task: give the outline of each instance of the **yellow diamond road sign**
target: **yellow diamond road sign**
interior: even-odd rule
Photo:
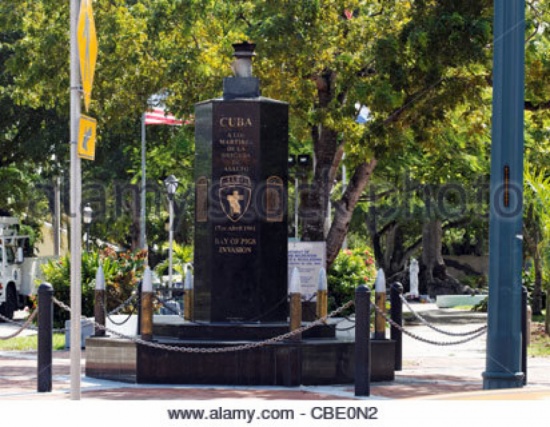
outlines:
[[[86,111],[88,111],[91,98],[91,94],[98,50],[97,37],[92,7],[92,0],[81,0],[80,10],[77,27],[77,40],[79,55],[81,77],[84,96],[84,103]]]
[[[95,160],[96,129],[96,120],[81,114],[79,123],[78,146],[78,156],[83,159],[91,160]]]

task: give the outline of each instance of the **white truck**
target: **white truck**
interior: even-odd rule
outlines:
[[[30,304],[30,297],[36,293],[37,281],[41,276],[40,265],[47,261],[47,257],[41,258],[33,257],[33,251],[30,245],[28,236],[19,235],[20,224],[18,218],[2,216],[0,220],[0,314],[9,319],[13,319],[14,312]]]

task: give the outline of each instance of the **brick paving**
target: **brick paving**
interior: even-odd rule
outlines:
[[[485,338],[481,337],[466,344],[447,347],[426,344],[405,336],[403,346],[404,355],[402,371],[396,373],[395,382],[372,383],[370,399],[473,399],[480,400],[490,398],[519,400],[524,399],[533,400],[550,399],[550,358],[528,358],[528,385],[521,389],[504,390],[488,392],[482,390],[482,373],[485,368]],[[93,400],[201,400],[247,398],[267,400],[320,400],[355,399],[353,385],[284,388],[279,387],[172,386],[131,384],[86,378],[83,373],[81,384],[81,398]],[[36,352],[0,352],[0,400],[43,399],[70,399],[70,368],[68,351],[55,351],[53,365],[53,391],[49,393],[37,393],[37,371]],[[406,326],[417,335],[449,342],[424,325]],[[479,324],[469,324],[445,324],[445,328],[455,331],[465,331],[475,329]],[[81,366],[84,373],[85,353],[83,349]]]

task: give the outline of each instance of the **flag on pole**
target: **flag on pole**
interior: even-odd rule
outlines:
[[[186,121],[178,119],[174,116],[167,113],[163,107],[154,107],[142,114],[141,127],[141,163],[142,175],[140,219],[140,240],[139,245],[143,250],[147,249],[145,230],[146,226],[146,125],[163,125],[176,126],[189,125],[193,123],[194,117],[190,116]]]
[[[154,108],[145,113],[145,125],[166,125],[179,126],[183,125],[183,120],[180,120],[173,116],[174,115],[167,114],[163,108]]]

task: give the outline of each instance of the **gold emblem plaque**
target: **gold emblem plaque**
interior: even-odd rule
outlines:
[[[221,207],[227,218],[234,222],[238,222],[246,213],[250,205],[252,193],[252,182],[249,177],[241,175],[231,175],[229,176],[225,176],[220,179],[220,184],[219,195]]]
[[[266,204],[266,218],[267,222],[282,222],[284,215],[284,205],[283,201],[284,191],[284,186],[283,181],[280,177],[272,176],[267,179],[266,194],[265,200]]]
[[[196,222],[207,222],[208,218],[208,179],[205,177],[198,177],[196,184]]]

